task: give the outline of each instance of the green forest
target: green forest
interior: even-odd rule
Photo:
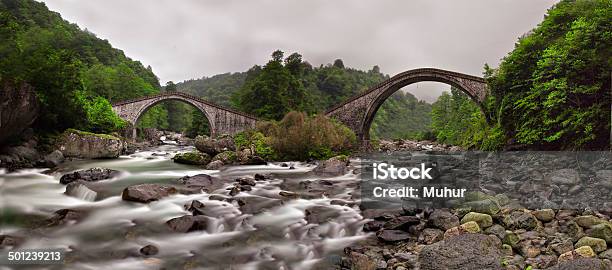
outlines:
[[[388,78],[377,65],[366,71],[346,67],[340,58],[326,65],[312,66],[298,52],[287,55],[281,51],[273,52],[269,61],[243,72],[221,74],[177,83],[169,82],[162,87],[151,67],[145,67],[94,34],[62,19],[59,14],[48,10],[45,4],[30,0],[1,0],[0,5],[0,81],[23,82],[32,85],[41,104],[40,115],[33,127],[40,132],[60,132],[68,128],[107,133],[121,130],[127,124],[111,111],[112,102],[168,91],[183,91],[270,120],[281,120],[289,111],[300,111],[314,115]],[[604,149],[610,146],[610,71],[612,67],[612,3],[607,0],[563,0],[551,8],[538,26],[518,39],[514,49],[494,69],[485,64],[483,72],[491,93],[482,108],[478,107],[457,89],[442,95],[433,105],[418,100],[413,95],[399,91],[390,97],[379,110],[371,130],[372,138],[403,138],[434,139],[440,142],[487,150],[501,149],[509,145],[527,149]],[[184,132],[192,136],[208,132],[206,118],[189,105],[175,102],[165,102],[148,111],[139,121],[139,127],[153,127]]]

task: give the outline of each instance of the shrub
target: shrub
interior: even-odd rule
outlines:
[[[356,144],[356,136],[351,130],[339,123],[322,115],[308,116],[304,113],[298,112],[290,112],[279,122],[268,122],[260,123],[257,127],[262,134],[269,138],[271,146],[281,159],[305,160],[308,159],[326,159],[341,154],[349,154]]]

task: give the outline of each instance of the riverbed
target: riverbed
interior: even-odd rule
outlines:
[[[298,162],[270,163],[263,165],[226,167],[221,170],[205,170],[200,167],[174,163],[171,159],[178,152],[193,151],[191,146],[164,145],[111,160],[82,160],[66,161],[53,173],[46,169],[31,169],[12,172],[0,171],[1,198],[0,205],[4,222],[0,225],[0,235],[11,235],[21,238],[20,248],[26,249],[41,248],[66,250],[66,265],[46,266],[42,269],[325,269],[338,264],[343,248],[369,236],[361,230],[366,222],[352,198],[353,191],[357,188],[358,176],[351,170],[345,175],[334,177],[321,177],[311,173],[316,165]],[[122,190],[131,185],[146,183],[176,184],[176,178],[205,174],[227,180],[224,187],[207,193],[185,194],[178,193],[147,204],[124,201],[121,197]],[[76,196],[65,195],[66,186],[58,181],[62,175],[76,170],[95,167],[107,168],[121,171],[119,176],[95,183],[95,200],[85,192]],[[192,214],[187,208],[194,200],[203,203],[208,222],[206,229],[179,234],[169,229],[166,222],[173,218]],[[280,195],[285,187],[333,183],[318,196],[309,197]],[[60,209],[78,209],[86,214],[77,221],[63,222],[54,226],[42,225]],[[255,174],[267,175],[265,179],[259,180],[251,189],[230,195],[230,189],[238,178],[253,178]],[[144,255],[140,250],[149,244],[159,251],[153,255]]]

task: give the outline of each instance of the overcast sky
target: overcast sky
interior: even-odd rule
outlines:
[[[287,53],[300,52],[305,60],[314,65],[330,63],[337,58],[342,58],[346,66],[365,69],[379,64],[382,72],[392,75],[414,68],[435,67],[481,76],[484,62],[496,67],[499,60],[512,50],[517,38],[537,25],[556,0],[312,0],[87,0],[43,0],[49,8],[60,13],[63,18],[91,31],[101,38],[108,39],[113,46],[123,50],[130,57],[152,67],[162,84],[171,80],[176,82],[228,72],[244,71],[256,64],[266,64],[273,50],[280,49]],[[435,83],[423,83],[405,88],[422,99],[431,101],[449,87]]]

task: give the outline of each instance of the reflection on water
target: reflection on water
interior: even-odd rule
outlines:
[[[192,148],[173,145],[166,145],[113,160],[84,160],[66,162],[58,171],[48,175],[42,170],[24,170],[12,173],[0,171],[2,223],[0,227],[0,234],[16,235],[25,238],[21,248],[61,248],[67,250],[69,263],[63,268],[74,269],[171,269],[178,268],[233,269],[325,269],[325,263],[332,254],[337,254],[347,245],[366,236],[361,231],[364,221],[356,207],[329,204],[333,198],[350,202],[353,185],[344,185],[330,197],[320,196],[310,199],[288,199],[278,195],[286,178],[296,182],[316,181],[322,179],[311,174],[312,165],[295,163],[293,169],[277,164],[254,166],[233,166],[220,171],[204,170],[196,166],[183,165],[172,162],[171,157],[178,152],[191,151]],[[143,183],[157,183],[176,184],[175,179],[203,173],[227,179],[226,187],[233,186],[234,179],[241,177],[253,177],[254,173],[273,174],[272,178],[260,181],[249,191],[242,191],[232,197],[225,188],[209,193],[178,194],[147,204],[127,202],[121,199],[121,191],[127,186]],[[77,192],[78,198],[65,195],[66,186],[59,183],[61,175],[75,170],[102,167],[122,171],[118,177],[94,183],[94,188],[98,194],[95,202],[87,191]],[[172,232],[165,223],[170,219],[190,214],[184,206],[194,200],[202,202],[207,218],[206,229],[185,233]],[[52,227],[31,226],[27,219],[44,220],[60,209],[79,209],[87,214],[79,221]],[[148,257],[139,254],[139,249],[147,245],[159,247],[159,253]],[[330,179],[336,182],[355,182],[358,178],[352,174]],[[227,200],[210,199],[213,195]]]

